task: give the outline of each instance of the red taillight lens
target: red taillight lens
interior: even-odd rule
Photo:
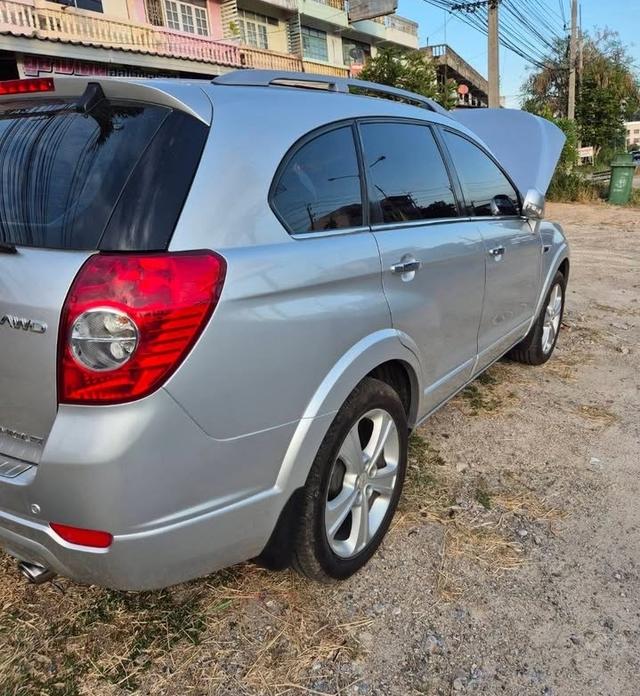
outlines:
[[[98,254],[89,258],[74,281],[63,309],[60,334],[59,399],[60,403],[91,404],[116,404],[143,398],[161,386],[180,364],[197,339],[216,306],[223,285],[226,268],[225,260],[211,252],[188,252],[182,253],[132,254]]]
[[[41,92],[50,92],[55,91],[54,82],[52,78],[33,78],[29,79],[13,80],[0,82],[0,95],[27,94]]]
[[[113,536],[108,532],[80,528],[56,523],[50,523],[51,529],[57,533],[61,538],[69,543],[96,548],[108,548],[111,544],[113,540]]]

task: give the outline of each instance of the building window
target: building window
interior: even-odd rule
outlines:
[[[308,27],[302,26],[301,30],[303,46],[303,52],[304,58],[328,62],[328,56],[327,37],[326,32]]]
[[[242,43],[264,49],[268,49],[268,35],[270,31],[269,26],[278,25],[277,19],[263,15],[246,11],[238,10],[238,21]]]
[[[343,36],[342,41],[343,63],[348,66],[357,65],[364,65],[371,55],[371,49],[370,45],[352,39],[344,38]]]
[[[161,0],[145,0],[146,12],[147,19],[149,23],[155,26],[164,26],[165,22]]]
[[[206,36],[209,35],[208,19],[206,9],[206,4],[204,0],[195,0],[192,2],[185,2],[178,0],[164,0],[164,5],[166,16],[166,22],[168,27],[175,30]]]
[[[66,6],[70,6],[75,7],[81,9],[93,11],[103,13],[103,9],[102,0],[55,0],[53,1]]]

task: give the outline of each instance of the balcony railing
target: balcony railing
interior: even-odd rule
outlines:
[[[394,14],[385,16],[385,23],[387,27],[393,29],[415,36],[418,34],[418,25],[417,23]]]
[[[303,66],[305,72],[342,77],[348,77],[349,73],[348,68],[330,65],[313,61],[303,60]]]
[[[192,60],[227,66],[293,71],[302,71],[341,76],[349,74],[346,68],[303,60],[296,56],[220,41],[150,25],[143,25],[119,19],[108,19],[95,13],[74,8],[63,8],[59,5],[45,0],[0,0],[0,33],[8,33],[17,36],[104,48]]]
[[[385,27],[398,30],[417,37],[418,29],[418,24],[397,15],[393,14],[371,18],[372,21],[385,26]]]
[[[0,0],[0,32],[26,37],[157,55],[238,67],[242,65],[240,49],[237,45],[150,25],[143,25],[119,19],[108,19],[95,13],[74,8],[63,8],[59,5],[41,0]]]
[[[318,3],[323,4],[338,10],[346,11],[345,2],[344,0],[313,0]]]
[[[243,68],[254,68],[291,71],[302,71],[302,61],[294,55],[278,53],[248,46],[241,46],[240,49]]]

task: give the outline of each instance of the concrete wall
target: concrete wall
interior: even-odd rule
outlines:
[[[102,0],[104,16],[130,20],[134,18],[130,15],[130,9],[126,0]]]

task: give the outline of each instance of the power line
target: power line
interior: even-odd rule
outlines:
[[[557,42],[563,39],[565,29],[561,15],[544,0],[501,0],[501,5],[506,9],[502,14],[500,25],[500,43],[532,65],[543,67],[547,64],[549,51],[555,50]],[[449,12],[465,24],[487,35],[488,0],[472,0],[465,2],[450,0],[423,0],[428,3]]]

